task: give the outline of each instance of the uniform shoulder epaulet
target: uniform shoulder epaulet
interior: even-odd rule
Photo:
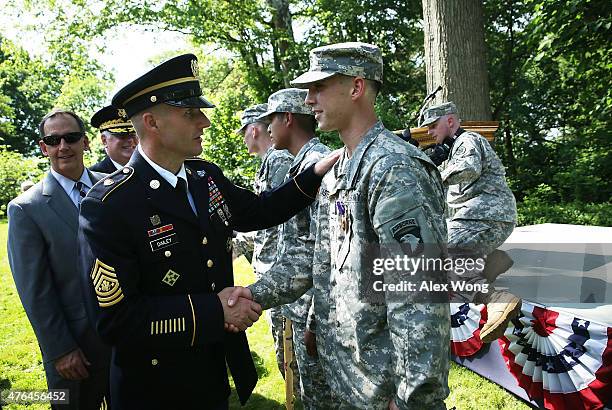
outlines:
[[[189,158],[185,160],[185,165],[198,173],[200,176],[202,172],[206,173],[210,173],[214,175],[221,171],[218,166],[211,162],[201,158],[197,157],[192,157],[194,158]]]
[[[91,188],[87,195],[88,196],[103,201],[113,192],[122,185],[134,175],[134,168],[126,166],[120,169],[100,180]]]
[[[201,163],[210,164],[210,162],[202,158],[198,157],[196,157],[186,158],[185,162],[192,162],[192,161],[196,163]]]

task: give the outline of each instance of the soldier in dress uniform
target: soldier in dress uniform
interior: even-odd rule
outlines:
[[[101,161],[90,167],[91,170],[109,174],[123,168],[130,159],[138,143],[135,131],[124,110],[116,108],[112,106],[106,106],[93,115],[90,122],[93,127],[99,129],[101,141],[104,147],[107,156]]]
[[[101,338],[112,346],[111,395],[114,409],[227,409],[230,390],[226,367],[231,371],[241,403],[246,403],[256,383],[257,377],[244,330],[258,319],[261,309],[255,302],[241,298],[231,309],[225,302],[233,284],[231,238],[232,230],[249,231],[280,224],[312,202],[323,175],[336,159],[332,156],[308,169],[274,191],[256,195],[231,183],[217,166],[194,156],[201,154],[202,130],[211,124],[200,108],[214,107],[201,94],[196,56],[187,54],[166,61],[124,87],[113,97],[113,106],[125,110],[139,136],[140,144],[127,166],[97,183],[82,202],[79,231],[81,270],[89,314]],[[236,334],[225,332],[225,324],[239,330]]]
[[[446,144],[448,157],[440,158],[448,161],[440,172],[447,191],[446,197],[450,216],[447,221],[449,250],[456,257],[482,258],[487,256],[506,255],[502,252],[492,253],[511,235],[517,220],[517,212],[515,199],[505,180],[505,170],[501,161],[487,140],[481,135],[461,128],[456,105],[452,101],[431,107],[425,111],[422,126],[428,126],[428,133],[436,138],[436,144]],[[521,299],[507,291],[489,291],[461,295],[470,301],[486,304],[488,318],[480,333],[481,339],[486,343],[492,342],[502,336],[510,319],[520,311]],[[475,285],[488,285],[495,277],[486,278],[486,268],[463,272],[460,279]],[[496,263],[488,257],[487,266]]]
[[[254,192],[258,194],[264,191],[274,189],[282,184],[293,160],[293,156],[285,150],[278,150],[273,148],[268,129],[268,124],[258,117],[265,113],[268,108],[268,104],[257,104],[246,109],[243,113],[241,119],[241,128],[236,132],[243,135],[243,139],[249,153],[261,157],[261,164],[257,172],[254,182]],[[252,236],[253,248],[252,265],[257,278],[269,270],[277,257],[278,237],[278,227],[274,227],[258,231]],[[280,372],[284,377],[283,322],[283,318],[279,308],[272,308],[267,311],[267,316],[275,346],[277,364]],[[239,235],[239,240],[233,241],[243,245],[248,237]]]
[[[288,171],[284,178],[288,180],[330,153],[330,149],[319,141],[315,136],[316,122],[311,108],[305,104],[306,90],[290,88],[274,92],[268,99],[268,110],[259,116],[259,120],[269,122],[268,127],[274,148],[278,150],[288,150],[294,158]],[[294,360],[299,376],[294,378],[298,381],[299,390],[293,389],[301,399],[304,409],[333,409],[335,405],[316,352],[316,331],[314,322],[306,324],[312,300],[312,292],[309,291],[296,301],[281,307],[279,314],[289,319],[292,326]],[[268,271],[263,274],[276,278],[281,270],[284,275],[291,276],[312,269],[318,202],[315,202],[279,227],[278,256]]]

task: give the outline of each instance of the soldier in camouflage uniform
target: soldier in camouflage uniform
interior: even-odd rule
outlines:
[[[274,150],[267,128],[268,124],[257,118],[268,109],[267,104],[259,104],[247,108],[243,113],[241,119],[241,128],[235,132],[242,134],[249,153],[256,155],[262,159],[254,184],[254,192],[258,194],[264,191],[276,188],[282,184],[292,162],[294,158],[285,150]],[[253,237],[252,265],[257,278],[269,270],[276,258],[278,242],[278,226],[255,232]],[[284,375],[283,324],[283,318],[279,308],[268,309],[267,317],[271,330],[275,346],[277,364],[280,372]],[[249,236],[242,235],[234,242],[240,249],[249,250]]]
[[[294,300],[312,286],[317,330],[317,348],[329,384],[341,408],[382,409],[444,409],[448,390],[450,322],[447,294],[444,304],[419,302],[408,295],[398,297],[390,291],[380,294],[377,303],[362,296],[373,280],[371,262],[365,256],[372,250],[401,245],[413,256],[425,251],[428,257],[443,257],[446,238],[444,190],[438,170],[428,157],[416,148],[394,137],[377,118],[373,107],[382,79],[382,54],[377,46],[361,43],[343,43],[312,49],[310,56],[310,70],[293,81],[293,85],[308,89],[306,104],[311,105],[321,131],[337,131],[345,145],[341,159],[324,178],[319,194],[319,213],[312,271],[293,272],[291,277],[266,275],[249,287],[253,297],[265,308]],[[386,284],[396,281],[389,271],[383,277]],[[445,272],[439,272],[436,279],[445,281]]]
[[[505,170],[500,160],[486,139],[478,133],[466,131],[460,127],[457,108],[451,101],[425,110],[422,126],[427,126],[429,134],[435,137],[438,144],[445,143],[450,149],[446,165],[441,172],[442,178],[447,190],[446,199],[449,207],[448,230],[448,249],[457,256],[483,257],[490,254],[510,236],[518,219],[515,199],[505,180]],[[482,340],[487,343],[493,341],[502,336],[509,320],[520,310],[521,299],[503,290],[469,295],[477,303],[487,303],[488,319],[480,334]],[[488,283],[483,270],[475,269],[462,275],[461,279],[473,284]]]
[[[311,108],[305,104],[306,90],[290,88],[281,90],[271,95],[268,100],[268,111],[258,118],[269,123],[269,131],[274,148],[288,150],[294,157],[285,181],[329,154],[331,150],[315,137],[316,122]],[[312,291],[308,291],[299,299],[291,304],[283,305],[281,309],[283,316],[291,320],[293,328],[293,349],[299,375],[299,390],[304,409],[333,409],[335,405],[321,365],[316,354],[316,342],[314,337],[315,329],[307,329],[306,324],[312,300]],[[291,277],[312,269],[318,203],[315,200],[311,206],[303,210],[280,227],[278,243],[278,256],[272,266],[264,275],[273,279],[279,276]],[[310,349],[314,356],[308,355],[305,340],[307,332],[312,344]]]

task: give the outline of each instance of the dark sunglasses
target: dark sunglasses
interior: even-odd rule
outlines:
[[[48,135],[43,137],[42,139],[45,144],[50,146],[54,146],[59,145],[63,138],[67,144],[71,144],[75,143],[81,139],[85,134],[81,132],[71,132],[63,135]]]

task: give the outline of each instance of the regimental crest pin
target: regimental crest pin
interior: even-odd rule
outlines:
[[[157,226],[161,224],[161,220],[159,215],[154,215],[150,217],[150,221],[153,226]]]

